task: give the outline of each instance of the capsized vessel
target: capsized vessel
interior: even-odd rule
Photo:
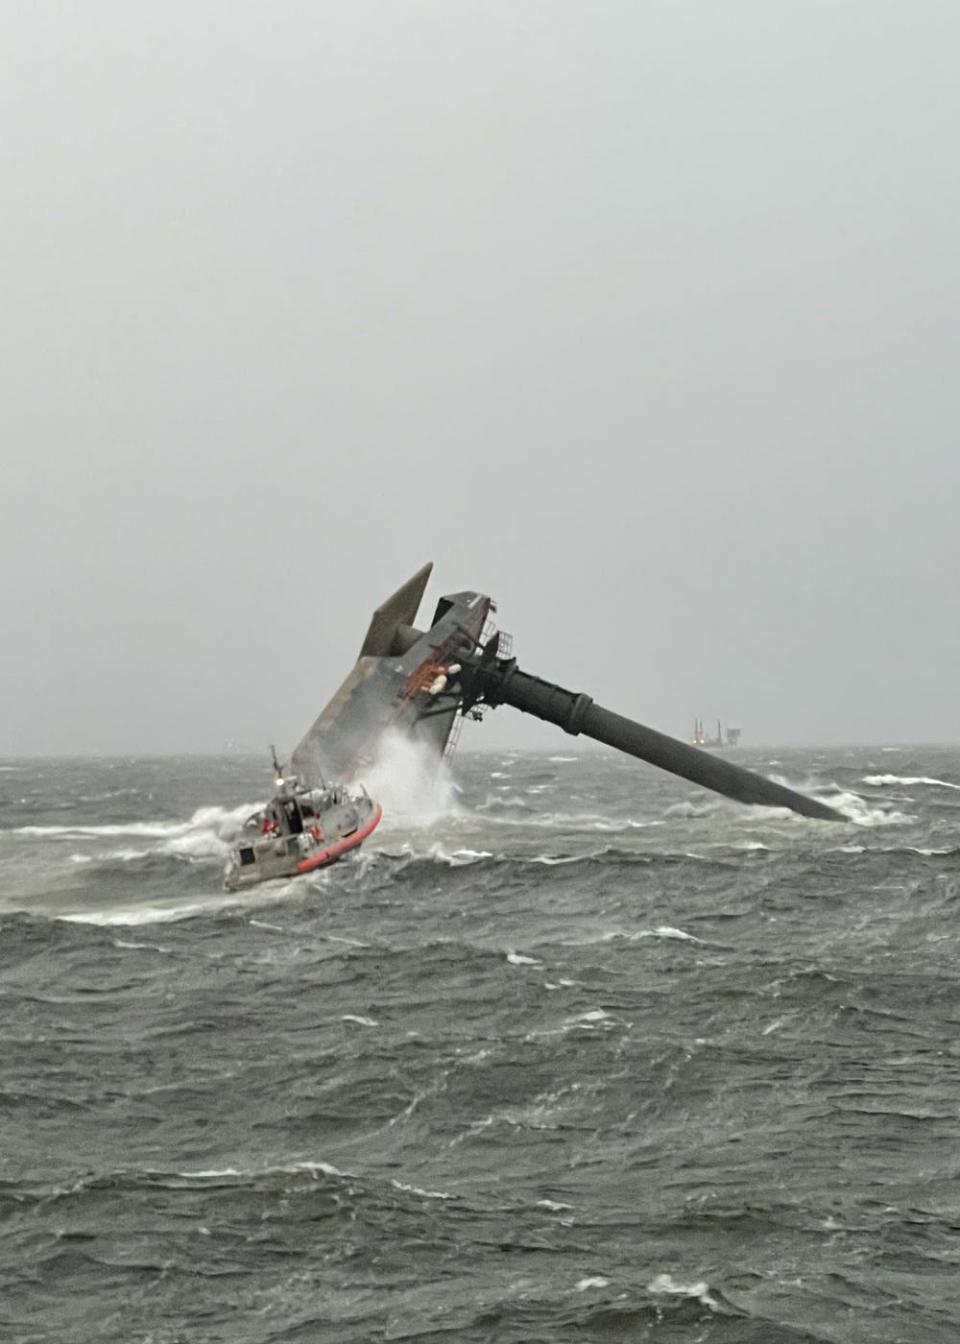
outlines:
[[[307,873],[335,862],[348,852],[359,847],[381,821],[382,809],[361,787],[352,792],[342,784],[325,784],[312,788],[303,786],[296,776],[285,776],[278,770],[276,794],[266,806],[249,817],[228,863],[224,878],[225,889],[233,891],[267,880]]]
[[[431,626],[426,631],[413,625],[432,569],[428,563],[375,611],[355,665],[292,754],[293,763],[302,779],[312,782],[329,774],[350,780],[365,772],[374,759],[377,742],[386,730],[397,731],[431,748],[437,761],[451,750],[464,717],[479,718],[485,710],[504,704],[553,724],[574,736],[581,734],[722,795],[748,805],[786,808],[809,818],[842,822],[847,819],[834,807],[600,706],[588,694],[572,691],[520,670],[512,651],[512,639],[491,623],[495,605],[490,596],[470,589],[440,597]]]

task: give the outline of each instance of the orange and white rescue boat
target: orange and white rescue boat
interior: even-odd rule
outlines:
[[[312,789],[301,787],[296,779],[280,777],[278,794],[265,807],[247,819],[238,843],[232,853],[224,877],[224,888],[233,891],[267,880],[304,874],[333,863],[361,845],[376,828],[382,817],[382,808],[362,789],[351,793],[344,785],[334,784]]]

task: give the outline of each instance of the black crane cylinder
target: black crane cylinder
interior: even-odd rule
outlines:
[[[578,694],[521,671],[511,660],[485,670],[485,696],[491,704],[504,703],[556,725],[573,735],[582,734],[742,803],[787,808],[810,818],[837,821],[846,819],[827,805],[595,704],[588,695]]]

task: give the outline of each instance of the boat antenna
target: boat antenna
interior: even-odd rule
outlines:
[[[283,777],[283,768],[277,756],[275,745],[271,744],[270,749],[274,773],[276,778],[282,781]]]

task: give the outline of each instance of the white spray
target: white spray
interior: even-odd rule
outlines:
[[[359,777],[371,796],[383,806],[385,827],[428,827],[460,811],[456,796],[457,791],[446,762],[437,758],[436,750],[426,743],[416,741],[395,728],[385,731],[379,742],[373,764]]]

